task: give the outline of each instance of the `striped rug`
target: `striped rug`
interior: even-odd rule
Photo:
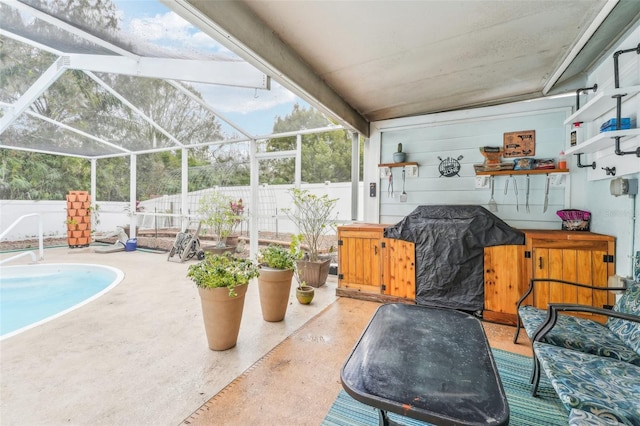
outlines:
[[[546,377],[542,377],[538,391],[538,398],[531,397],[531,387],[529,380],[532,364],[531,358],[496,349],[493,349],[494,356],[505,391],[510,409],[510,425],[525,426],[554,425],[567,425],[568,413],[558,398]],[[361,426],[378,424],[378,413],[371,407],[356,401],[342,390],[334,402],[322,424],[326,426]],[[407,426],[425,426],[425,423],[389,412],[389,417],[394,421]]]

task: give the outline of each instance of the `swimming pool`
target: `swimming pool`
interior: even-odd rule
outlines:
[[[33,265],[4,266],[0,268],[0,341],[61,316],[103,295],[122,281],[124,273],[116,268],[93,264],[39,264]]]

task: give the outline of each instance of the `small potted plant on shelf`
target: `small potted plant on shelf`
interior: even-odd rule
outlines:
[[[272,244],[260,250],[258,255],[259,271],[258,281],[260,300],[263,317],[264,321],[277,322],[283,320],[286,313],[295,266],[295,262],[299,258],[300,252],[297,248],[297,246],[292,243],[288,249],[281,245]]]
[[[397,152],[393,153],[393,158],[394,162],[399,163],[404,162],[406,159],[406,153],[404,153],[402,149],[403,149],[402,143],[398,143],[397,148]]]
[[[243,311],[245,295],[250,280],[258,276],[258,267],[251,260],[239,258],[227,253],[218,255],[218,254],[205,253],[205,258],[196,264],[189,266],[187,276],[196,284],[200,297],[207,340],[210,349],[218,351],[230,349],[236,345]]]
[[[320,250],[321,237],[334,228],[337,217],[335,210],[337,199],[332,199],[326,194],[321,196],[314,194],[307,190],[292,189],[291,194],[294,207],[289,209],[283,209],[287,215],[297,227],[301,236],[302,240],[306,247],[306,252],[301,260],[297,261],[298,272],[302,281],[313,287],[319,287],[325,283],[329,272],[331,257],[321,255]]]

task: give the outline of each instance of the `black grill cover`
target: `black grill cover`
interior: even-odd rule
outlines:
[[[483,248],[498,245],[517,245],[524,244],[524,234],[508,225],[499,218],[481,206],[457,205],[433,206],[420,206],[398,223],[385,229],[384,237],[413,242],[415,246],[416,270],[416,304],[457,309],[472,312],[480,311],[484,308]]]

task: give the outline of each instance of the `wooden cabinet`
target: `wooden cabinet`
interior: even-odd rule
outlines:
[[[615,239],[609,236],[586,232],[546,230],[525,230],[525,245],[516,245],[489,247],[484,250],[485,309],[483,315],[486,320],[516,325],[516,302],[528,287],[530,278],[553,278],[606,287],[609,276],[615,273],[614,255],[615,251]],[[548,303],[555,302],[578,303],[601,307],[614,304],[614,295],[606,292],[575,288],[564,285],[547,283],[537,286],[535,294],[530,297],[529,303],[545,309]]]
[[[338,295],[372,300],[385,301],[400,299],[415,300],[415,245],[410,242],[384,238],[383,231],[389,225],[377,224],[354,224],[338,227]]]

